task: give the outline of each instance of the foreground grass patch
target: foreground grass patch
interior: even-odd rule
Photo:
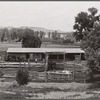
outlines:
[[[0,92],[1,94],[0,95],[1,99],[24,99],[22,98],[31,99],[62,99],[60,98],[65,99],[72,98],[72,99],[76,98],[74,99],[81,98],[90,98],[95,97],[95,98],[100,96],[99,94],[100,94],[99,90],[98,92],[96,91],[91,92],[92,89],[90,89],[92,88],[88,89],[91,84],[79,83],[71,82],[73,83],[43,83],[45,82],[41,83],[43,82],[40,83],[36,82],[38,83],[31,82],[27,85],[23,85],[19,86],[19,85],[15,83],[17,82],[11,82],[10,81],[9,86],[5,87],[7,85],[6,82],[3,82],[3,84],[0,84],[4,86],[4,88],[1,88],[1,92]]]
[[[10,94],[4,93],[0,93],[0,99],[25,99],[25,97],[24,97],[20,94],[19,93],[15,94]]]

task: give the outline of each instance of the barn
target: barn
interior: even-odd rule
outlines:
[[[29,58],[31,62],[35,62],[36,58],[37,60],[37,62],[44,62],[45,60],[45,58],[47,54],[49,59],[57,62],[68,61],[72,61],[76,59],[81,60],[85,60],[84,53],[84,51],[79,48],[8,48],[7,52],[6,53],[6,61],[13,62],[18,62],[20,59],[23,63],[23,61],[28,61]]]
[[[53,75],[53,79],[55,77],[54,74],[56,75],[57,74],[57,77],[58,78],[59,78],[58,75],[59,74],[61,76],[62,74],[63,76],[65,75],[66,77],[66,73],[63,75],[63,73],[59,72],[60,70],[67,71],[65,70],[74,72],[75,70],[79,71],[83,71],[83,69],[84,65],[82,63],[82,67],[79,63],[82,62],[86,61],[85,60],[85,52],[79,48],[8,48],[8,50],[6,52],[6,62],[10,62],[11,64],[13,61],[14,65],[16,61],[17,64],[20,60],[21,63],[26,62],[26,63],[28,62],[30,66],[31,70],[37,71],[37,68],[38,69],[39,69],[38,71],[40,72],[41,72],[40,68],[41,69],[44,69],[41,71],[45,72],[44,71],[49,74],[48,75],[49,78],[52,77],[52,73]],[[51,65],[49,62],[49,61],[54,63],[56,63],[56,67],[53,65]],[[72,63],[76,61],[80,62],[78,63],[80,65],[76,65],[75,63]],[[46,82],[47,80],[47,74],[45,74],[46,81],[45,79]],[[72,77],[74,75],[73,73]],[[60,73],[57,73],[57,72],[58,71],[58,72]],[[49,67],[49,63],[50,65]],[[50,67],[52,66],[52,68]],[[56,69],[56,72],[55,71]]]

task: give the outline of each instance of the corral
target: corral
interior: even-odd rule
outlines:
[[[6,62],[1,63],[1,68],[3,72],[4,73],[6,74],[5,77],[9,75],[14,77],[16,72],[19,67],[19,64],[21,64],[21,67],[25,67],[26,65],[27,69],[29,67],[30,76],[33,80],[37,79],[35,80],[56,81],[62,82],[65,81],[77,81],[77,79],[78,79],[85,82],[84,77],[85,77],[84,74],[85,64],[84,51],[79,48],[8,48],[8,50],[6,52]],[[51,64],[51,62],[56,64],[55,66],[49,65],[49,61]]]

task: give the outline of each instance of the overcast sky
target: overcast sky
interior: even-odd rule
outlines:
[[[87,1],[89,2],[83,1],[85,2],[71,1],[73,2],[65,1],[55,1],[57,2],[51,1],[46,1],[48,2],[42,1],[43,2],[37,1],[39,2],[33,1],[28,2],[22,1],[24,2],[12,1],[14,2],[9,1],[4,2],[0,1],[0,26],[12,26],[17,27],[24,26],[39,27],[43,27],[49,29],[57,30],[68,31],[73,31],[73,28],[75,17],[79,12],[83,11],[87,11],[87,9],[91,7],[96,7],[99,11],[100,9],[100,4],[99,0],[98,2]],[[100,10],[98,13],[100,14]]]

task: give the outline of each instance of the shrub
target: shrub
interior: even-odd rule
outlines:
[[[52,43],[55,44],[62,44],[64,42],[61,40],[52,40]]]
[[[73,44],[75,42],[69,38],[64,40],[63,39],[63,43],[68,43]]]
[[[22,38],[22,47],[29,48],[37,48],[41,47],[42,42],[40,38],[39,37],[35,37],[34,35],[34,31],[33,33],[30,33],[26,32]]]
[[[23,85],[28,83],[29,81],[29,73],[27,69],[25,68],[19,68],[16,75],[16,80],[19,85]]]
[[[48,64],[48,71],[51,70],[56,70],[56,63],[53,61],[49,61]]]

